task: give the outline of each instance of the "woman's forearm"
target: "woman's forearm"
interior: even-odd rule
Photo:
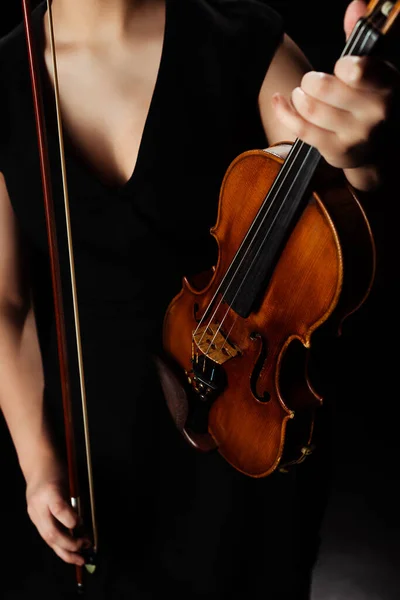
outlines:
[[[22,471],[26,479],[30,478],[41,461],[54,456],[54,450],[44,414],[43,399],[43,371],[33,311],[31,309],[21,323],[21,316],[3,307],[0,311],[0,407],[3,413],[13,440]]]

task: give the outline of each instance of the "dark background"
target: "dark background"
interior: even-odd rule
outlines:
[[[400,528],[398,484],[398,462],[400,458],[398,431],[398,405],[400,398],[397,387],[398,359],[397,341],[398,331],[397,289],[398,285],[396,220],[393,211],[398,191],[393,182],[382,191],[368,210],[377,245],[378,259],[378,278],[368,301],[345,325],[336,377],[336,386],[340,391],[334,414],[334,464],[333,485],[323,527],[322,544],[313,584],[313,600],[400,600],[400,545],[399,540]],[[287,31],[307,54],[316,69],[331,70],[344,45],[343,16],[348,1],[337,0],[333,3],[325,3],[315,0],[274,0],[269,3],[283,15]],[[7,510],[24,504],[23,484],[7,429],[0,423],[1,496],[3,501],[2,520],[7,521]],[[18,0],[2,0],[0,12],[0,36],[6,34],[21,18]],[[21,565],[30,558],[23,555],[23,539],[10,542],[4,537],[2,552],[15,552],[15,561]]]

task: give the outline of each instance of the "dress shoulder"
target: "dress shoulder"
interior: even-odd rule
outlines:
[[[249,95],[257,95],[260,89],[270,63],[277,49],[283,38],[284,30],[284,21],[280,13],[269,5],[265,0],[187,0],[183,3],[178,0],[167,0],[178,4],[179,12],[182,16],[183,24],[187,29],[188,44],[197,44],[198,52],[204,55],[206,64],[211,54],[216,61],[216,69],[220,65],[225,72],[230,71],[240,84],[246,88]]]
[[[26,37],[23,23],[21,21],[14,29],[0,39],[0,172],[4,172],[9,146],[18,129],[15,125],[20,121],[24,122],[27,118],[26,112],[26,95],[31,93]],[[32,22],[34,35],[39,36],[41,20],[45,9],[45,2],[41,2],[32,12]]]
[[[7,152],[7,141],[10,135],[10,111],[11,103],[10,94],[13,86],[13,82],[17,75],[16,71],[18,67],[18,56],[22,55],[24,41],[22,27],[20,25],[10,33],[0,39],[0,172],[4,172],[4,163]]]

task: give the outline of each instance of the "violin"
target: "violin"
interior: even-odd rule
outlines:
[[[344,320],[364,304],[373,285],[376,265],[375,242],[368,219],[354,190],[346,181],[342,172],[323,163],[317,149],[297,139],[291,146],[287,157],[282,159],[279,146],[243,152],[229,166],[221,185],[217,222],[210,232],[218,244],[218,263],[208,272],[183,281],[182,289],[171,301],[165,314],[163,329],[163,354],[155,359],[168,408],[178,429],[190,445],[201,452],[217,451],[237,470],[250,477],[263,477],[301,462],[313,451],[315,423],[324,399],[313,384],[310,369],[311,350],[319,334],[340,335]],[[374,0],[369,4],[367,13],[356,25],[341,55],[370,55],[392,26],[400,10],[400,2]]]

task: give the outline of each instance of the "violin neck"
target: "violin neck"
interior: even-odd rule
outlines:
[[[320,155],[318,151],[297,138],[281,170],[278,180],[284,182],[288,179],[292,181],[292,185],[296,187],[295,199],[292,193],[286,192],[287,184],[282,184],[280,194],[282,198],[282,202],[289,202],[294,204],[293,214],[296,214],[297,210],[301,203],[301,197],[305,192],[312,178],[319,163]],[[360,19],[356,25],[347,42],[341,56],[352,55],[358,56],[369,55],[375,50],[378,43],[383,36],[370,19]],[[384,12],[379,13],[383,22],[385,17]]]
[[[351,34],[342,52],[341,57],[349,55],[359,56],[370,55],[375,49],[382,36],[379,30],[367,19],[360,19]],[[318,161],[316,155],[318,151],[310,152],[310,146],[303,142],[297,140],[294,145],[291,152],[288,156],[284,166],[282,175],[285,179],[287,175],[286,171],[299,172],[296,168],[301,169],[302,176],[306,180],[308,185],[314,172],[318,165]],[[381,13],[382,23],[385,17],[383,12]],[[294,169],[292,162],[295,162]]]
[[[382,38],[382,35],[377,26],[380,25],[379,18],[381,16],[382,23],[386,17],[384,12],[380,12],[377,17],[378,21],[373,22],[371,19],[360,19],[354,28],[342,52],[341,57],[349,55],[359,56],[370,55],[376,47],[378,43]]]
[[[271,276],[283,247],[293,228],[309,201],[311,192],[307,193],[313,177],[321,159],[320,151],[297,138],[294,143],[276,179],[258,213],[242,245],[234,258],[226,277],[221,283],[220,291],[225,301],[243,318],[247,318],[254,306],[266,280]],[[373,23],[367,19],[360,19],[349,38],[341,56],[371,54],[382,36]]]

